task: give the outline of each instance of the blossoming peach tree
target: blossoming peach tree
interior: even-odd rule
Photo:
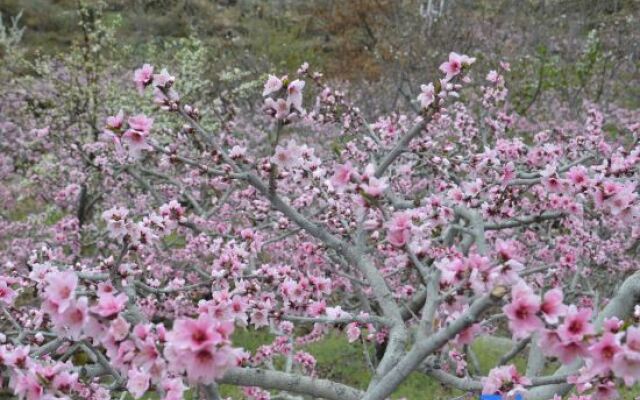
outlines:
[[[603,114],[591,106],[584,121],[554,125],[532,124],[509,111],[504,75],[510,66],[503,62],[474,88],[470,87],[474,58],[454,53],[441,65],[442,79],[421,86],[418,116],[391,115],[369,124],[357,107],[305,63],[294,77],[270,75],[264,86],[262,115],[250,129],[232,119],[214,131],[207,129],[199,109],[179,96],[180,80],[147,64],[134,72],[135,87],[145,97],[151,89],[158,116],[112,111],[98,140],[74,144],[57,151],[68,168],[49,197],[66,214],[49,230],[42,229],[33,249],[2,248],[0,361],[1,385],[21,399],[108,399],[127,392],[137,399],[152,391],[165,400],[181,399],[188,394],[218,400],[218,383],[242,386],[247,399],[265,399],[301,395],[335,400],[386,399],[414,372],[425,374],[451,388],[474,394],[522,395],[528,399],[559,399],[573,390],[573,399],[608,399],[617,397],[617,388],[640,380],[640,275],[636,274],[640,236],[640,206],[637,193],[640,124],[626,118],[615,136],[605,130]],[[327,379],[315,370],[315,358],[305,348],[337,330],[368,348],[364,356],[372,374],[368,387],[354,387]],[[513,346],[485,376],[480,375],[470,344],[480,335],[510,336]],[[269,330],[275,339],[252,353],[233,345],[236,329]],[[61,144],[51,139],[48,127],[29,131],[30,139],[43,145],[34,157],[43,157]],[[101,175],[99,196],[87,200],[76,181],[92,173]],[[10,163],[12,147],[3,144],[2,173],[6,183],[19,167]],[[72,211],[79,198],[101,205],[101,211],[80,217]],[[154,119],[168,118],[175,128],[154,129]],[[459,101],[477,94],[478,113]],[[527,355],[526,370],[517,370],[512,360]],[[9,232],[17,227],[3,215],[2,231]],[[90,247],[79,241],[80,232],[94,239]],[[77,353],[88,355],[88,363],[73,362]],[[305,93],[315,92],[315,101],[305,100]]]

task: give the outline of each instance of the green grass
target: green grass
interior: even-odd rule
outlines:
[[[322,341],[305,346],[304,350],[313,355],[317,360],[316,371],[318,376],[365,390],[371,377],[371,373],[365,360],[364,351],[362,344],[349,344],[344,335],[330,335]],[[437,399],[454,397],[457,392],[449,390],[433,380],[426,378],[420,374],[414,373],[408,378],[392,397],[394,399],[404,398],[410,399],[424,398],[425,392],[436,397],[429,397]],[[234,345],[253,351],[263,344],[271,343],[273,337],[264,331],[259,332],[237,331],[234,335]],[[222,396],[230,396],[236,399],[242,399],[241,389],[228,385],[221,385],[220,390]]]
[[[316,371],[320,377],[336,381],[362,389],[365,389],[370,379],[371,374],[365,359],[363,345],[356,343],[351,344],[347,342],[345,335],[333,334],[321,341],[304,347],[304,350],[315,356],[317,362]],[[413,373],[398,389],[392,396],[393,399],[421,400],[427,398],[436,400],[445,399],[451,399],[461,395],[460,391],[448,389],[433,379],[423,374]],[[471,346],[477,357],[481,374],[485,376],[502,355],[510,349],[510,344],[506,341],[491,340],[486,337],[480,337]],[[248,350],[253,351],[261,345],[270,343],[273,337],[265,331],[253,332],[239,329],[234,335],[234,345],[243,347]],[[620,388],[621,398],[625,400],[634,400],[640,393],[640,386],[636,385],[632,388]],[[230,396],[236,399],[242,399],[241,389],[227,385],[221,385],[221,395]],[[524,372],[526,361],[524,356],[515,357],[513,362],[520,372]],[[550,365],[548,372],[552,372],[554,368]]]
[[[339,382],[365,390],[372,375],[365,359],[363,346],[356,343],[352,344],[348,343],[345,336],[335,334],[327,337],[320,342],[307,345],[304,350],[315,356],[317,362],[316,371],[319,377]],[[437,382],[418,373],[414,373],[405,381],[392,397],[394,399],[405,398],[409,400],[413,399],[424,398],[425,393],[429,393],[431,399],[447,399],[456,396],[460,392],[450,390],[444,387]],[[265,331],[255,332],[240,330],[234,334],[234,345],[243,347],[248,350],[254,351],[261,345],[271,343],[274,337]],[[220,390],[222,396],[230,396],[236,399],[242,399],[241,389],[228,385],[221,385]],[[373,351],[373,347],[368,350]]]

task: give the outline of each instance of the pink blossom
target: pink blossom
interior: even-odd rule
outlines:
[[[586,335],[591,335],[594,333],[594,329],[589,321],[592,313],[590,309],[584,308],[579,309],[574,305],[569,305],[563,324],[560,325],[558,329],[558,333],[563,342],[567,343],[572,342],[579,342],[583,340]]]
[[[519,259],[519,252],[517,248],[517,242],[513,240],[506,240],[498,239],[496,242],[495,248],[498,256],[503,260],[506,261],[513,259]]]
[[[596,387],[592,396],[590,400],[611,400],[619,398],[619,394],[616,388],[616,383],[611,380],[606,380],[604,381],[597,382]]]
[[[377,198],[381,196],[384,191],[388,188],[388,178],[378,178],[371,176],[373,177],[369,177],[366,183],[362,183],[360,186],[364,193],[371,197]]]
[[[216,348],[209,346],[196,351],[190,350],[180,351],[170,344],[165,351],[165,355],[169,361],[174,367],[185,371],[190,382],[210,382],[222,376],[228,368],[234,365],[235,361],[235,357],[234,353],[229,346],[225,346]]]
[[[78,283],[77,275],[72,271],[60,271],[47,274],[46,279],[47,285],[45,291],[45,298],[56,307],[58,313],[62,313],[72,304],[75,295],[74,293]]]
[[[452,285],[458,283],[462,281],[467,271],[467,265],[462,259],[458,258],[444,258],[435,264],[435,267],[441,271],[441,282],[448,285]]]
[[[183,379],[175,378],[173,379],[164,379],[162,382],[162,388],[165,393],[163,400],[183,400],[183,393],[188,389],[181,380]]]
[[[604,320],[603,325],[603,331],[606,332],[615,333],[613,334],[618,333],[623,326],[625,322],[621,320],[614,316],[615,317],[608,318]]]
[[[153,77],[153,72],[154,68],[149,64],[144,64],[141,68],[134,70],[134,82],[139,92],[143,93],[145,87],[152,83]]]
[[[182,350],[190,350],[195,351],[220,344],[223,340],[222,335],[217,331],[218,325],[211,317],[206,314],[201,314],[198,319],[179,319],[174,322],[174,327],[167,338],[175,348]]]
[[[351,317],[349,313],[343,310],[341,306],[338,306],[334,307],[326,307],[326,315],[331,319],[338,319]]]
[[[246,312],[248,308],[248,303],[245,297],[235,295],[232,299],[230,306],[231,317],[235,320],[243,325],[247,325],[247,314]]]
[[[250,319],[255,328],[258,328],[269,325],[268,313],[266,310],[262,309],[255,309],[251,314]]]
[[[501,178],[503,183],[507,183],[512,180],[516,178],[515,166],[513,162],[509,162],[503,167],[502,176]]]
[[[471,58],[465,55],[461,55],[452,51],[449,55],[448,61],[441,64],[439,69],[446,74],[446,82],[461,72],[463,67],[473,64],[475,62],[475,58]]]
[[[308,312],[310,316],[315,317],[322,315],[326,313],[326,302],[324,301],[315,301],[308,305]]]
[[[420,103],[422,108],[425,109],[429,107],[435,100],[435,89],[433,83],[430,83],[426,85],[421,85],[421,92],[417,99]]]
[[[313,374],[315,367],[316,363],[316,359],[310,354],[306,352],[302,351],[297,351],[294,357],[294,361],[302,367],[307,374]]]
[[[627,329],[626,334],[626,344],[625,342],[627,348],[633,351],[640,352],[640,327],[636,326],[632,326]]]
[[[304,111],[302,107],[302,91],[305,86],[305,82],[301,80],[295,80],[289,84],[287,88],[287,92],[288,94],[286,102],[288,107],[293,109],[297,111],[302,114]]]
[[[128,119],[129,127],[123,135],[123,139],[125,139],[133,153],[137,154],[142,150],[152,149],[146,141],[146,140],[153,123],[153,119],[149,118],[142,114],[133,116]]]
[[[29,369],[32,365],[33,362],[29,356],[30,350],[30,346],[19,346],[14,348],[10,351],[6,351],[2,356],[5,365],[19,369]]]
[[[118,110],[120,111],[114,116],[111,116],[107,117],[106,124],[108,129],[117,130],[118,130],[122,127],[124,119],[124,114],[122,110]]]
[[[186,387],[212,383],[232,367],[285,369],[292,375],[327,378],[304,348],[341,330],[351,344],[361,340],[384,346],[404,340],[402,330],[381,320],[406,319],[407,329],[426,316],[434,337],[443,337],[434,354],[442,356],[441,368],[464,379],[468,374],[464,350],[479,334],[499,334],[506,325],[514,338],[539,337],[540,352],[548,358],[546,365],[576,363],[584,366],[566,381],[576,387],[575,398],[605,399],[614,397],[617,382],[638,383],[640,372],[640,305],[633,314],[605,320],[597,332],[591,319],[597,306],[615,305],[622,286],[615,283],[632,275],[639,265],[635,252],[640,234],[640,206],[637,183],[640,161],[637,115],[612,107],[602,114],[588,105],[585,122],[546,118],[568,112],[552,102],[528,116],[520,116],[509,103],[504,64],[492,71],[462,100],[453,99],[469,81],[466,71],[474,59],[453,52],[442,66],[441,80],[420,86],[418,113],[375,115],[369,134],[365,115],[344,91],[332,89],[305,65],[299,72],[321,88],[312,106],[304,103],[305,81],[269,76],[263,90],[265,111],[272,117],[255,118],[232,92],[218,100],[193,97],[202,110],[179,102],[172,75],[146,64],[133,74],[138,90],[151,86],[162,129],[150,117],[122,112],[107,117],[103,135],[116,145],[92,137],[75,141],[77,128],[65,133],[65,113],[44,111],[41,119],[30,121],[29,113],[11,112],[0,124],[0,132],[12,142],[0,152],[0,195],[7,211],[0,220],[0,307],[4,313],[0,343],[1,389],[12,389],[16,398],[43,400],[66,398],[106,400],[123,388],[134,397],[153,395],[172,400],[188,396]],[[74,352],[78,344],[87,344],[124,378],[121,382],[82,375],[77,364],[59,362]],[[500,367],[482,379],[482,390],[511,398],[530,384],[513,366]],[[274,334],[251,354],[231,346],[235,323],[252,333],[265,327]],[[497,309],[486,310],[472,320],[467,317],[476,299],[499,294],[504,285],[511,292]],[[345,327],[322,323],[307,325],[286,316],[347,320]],[[441,296],[436,307],[428,310],[417,307],[434,288]],[[264,130],[265,124],[284,129],[271,150]],[[270,177],[277,179],[279,198],[263,193]],[[433,283],[424,282],[416,257],[435,275]],[[375,164],[391,157],[394,164],[378,177]],[[266,400],[270,393],[249,387],[247,397]],[[29,87],[4,99],[21,105]],[[124,169],[133,167],[144,177],[143,185]],[[213,141],[203,139],[196,121],[209,130]],[[369,317],[381,323],[355,323],[352,316]],[[386,109],[373,97],[366,110]],[[478,213],[479,221],[464,216],[463,207]],[[629,136],[608,134],[608,123]],[[591,285],[603,301],[582,292]],[[462,322],[468,325],[454,334],[445,333]],[[56,132],[31,127],[48,122]],[[341,146],[336,155],[327,148],[336,140]],[[426,122],[423,117],[437,105],[440,109]],[[406,353],[420,343],[409,337]],[[159,151],[134,160],[150,147]],[[125,101],[126,110],[144,106]]]
[[[391,244],[397,247],[402,247],[410,240],[412,223],[410,214],[405,212],[400,212],[395,214],[387,224],[388,231],[387,238]]]
[[[98,304],[92,307],[91,311],[102,317],[107,318],[112,316],[118,313],[123,310],[128,300],[127,295],[123,293],[116,296],[110,293],[106,293],[104,294],[100,294],[98,298]]]
[[[286,147],[279,145],[276,147],[274,156],[272,158],[272,162],[282,168],[289,169],[294,168],[300,165],[301,161],[301,156],[300,147],[293,140],[289,140]]]
[[[573,185],[577,188],[582,188],[588,186],[590,182],[588,174],[586,167],[582,166],[574,166],[570,168],[566,175],[568,179],[571,183]]]
[[[612,367],[615,355],[621,351],[621,347],[617,338],[614,334],[606,332],[599,341],[590,346],[588,350],[594,362],[594,367],[600,372],[605,372]]]
[[[82,296],[70,305],[62,315],[60,321],[63,325],[66,332],[72,339],[79,339],[83,329],[88,320],[88,297]]]
[[[491,276],[491,264],[489,258],[485,256],[481,256],[477,254],[472,254],[466,259],[467,268],[471,270],[470,278],[471,286],[476,293],[485,293],[491,290],[493,286],[493,282]]]
[[[578,357],[585,357],[588,353],[585,344],[578,342],[570,342],[564,343],[556,331],[546,330],[541,337],[540,344],[541,351],[547,356],[559,358],[563,364],[568,364]]]
[[[482,328],[481,324],[473,324],[459,333],[455,338],[455,342],[461,345],[471,345],[473,342],[476,336],[482,332]]]
[[[161,89],[161,87],[155,87],[153,91],[153,99],[154,103],[159,105],[162,110],[169,111],[174,111],[178,109],[178,103],[180,99],[180,96],[177,91],[170,87],[172,82],[170,79],[171,77],[166,77],[161,79],[162,82],[166,79],[169,79],[164,85],[169,89]],[[185,106],[185,111],[189,107]]]
[[[14,302],[13,301],[17,295],[15,291],[10,287],[8,286],[6,281],[2,279],[0,279],[0,302],[2,302],[6,304],[6,305],[10,305]]]
[[[486,77],[486,80],[490,82],[495,84],[499,82],[500,77],[499,73],[495,70],[490,70]]]
[[[44,399],[44,388],[35,375],[29,374],[17,373],[11,383],[14,391],[18,398],[28,400],[39,400]]]
[[[119,315],[117,318],[110,322],[109,332],[113,338],[117,341],[122,341],[128,336],[131,325],[123,318]]]
[[[357,323],[354,322],[347,325],[347,331],[348,343],[352,343],[358,340],[360,336],[361,332],[359,327],[358,327]]]
[[[335,188],[339,188],[344,186],[348,184],[353,176],[356,174],[355,170],[350,162],[348,162],[342,165],[337,165],[333,176],[331,179],[331,183]]]
[[[262,94],[263,96],[267,96],[271,94],[272,93],[279,91],[283,86],[283,84],[282,80],[277,77],[273,75],[269,75],[267,80],[264,86],[264,89]]]
[[[618,215],[622,213],[631,206],[633,201],[635,201],[638,196],[635,192],[635,185],[629,184],[630,185],[625,185],[608,199],[606,203],[610,208],[612,215]]]
[[[103,294],[107,294],[111,293],[112,295],[115,291],[115,289],[113,286],[110,282],[99,282],[97,286],[97,292],[98,296],[102,295]]]
[[[281,321],[278,325],[278,331],[283,335],[292,335],[294,331],[295,327],[292,322],[288,321]]]
[[[54,269],[50,263],[44,263],[42,264],[35,264],[32,270],[29,274],[29,279],[30,279],[42,285],[45,281],[46,275],[50,272],[54,270]]]
[[[505,262],[490,272],[490,279],[491,281],[505,284],[509,285],[514,284],[520,280],[519,274],[518,273],[524,269],[524,265],[514,259],[510,259]]]
[[[163,68],[160,74],[154,74],[153,76],[153,80],[154,86],[164,88],[168,88],[172,86],[175,81],[175,77],[171,76],[168,72],[166,68]]]
[[[298,67],[297,73],[300,75],[306,74],[308,71],[309,67],[309,63],[307,62],[303,62],[299,68]]]
[[[496,367],[491,370],[486,378],[483,378],[482,382],[483,386],[482,391],[483,394],[501,394],[511,396],[518,393],[525,393],[525,386],[530,385],[531,381],[527,378],[520,375],[514,365],[505,365],[507,366]]]
[[[276,119],[283,120],[287,118],[290,114],[290,108],[286,101],[281,98],[274,100],[270,98],[265,99],[263,108],[266,113],[276,118]]]
[[[627,386],[631,386],[640,379],[640,352],[629,349],[627,346],[622,346],[622,350],[616,353],[614,357],[612,369],[615,375],[623,380]]]
[[[543,301],[540,307],[546,321],[551,324],[554,324],[558,322],[559,318],[565,314],[567,307],[563,303],[563,294],[561,289],[557,288],[547,291],[543,297]]]
[[[229,152],[229,156],[233,159],[241,159],[245,157],[247,152],[247,148],[242,146],[235,145],[232,148]]]
[[[153,124],[153,119],[148,117],[143,114],[137,114],[139,115],[132,116],[128,118],[128,123],[130,128],[134,130],[142,132],[147,133],[149,132]]]
[[[123,207],[114,207],[103,212],[102,217],[106,221],[107,225],[107,229],[110,237],[117,239],[123,238],[128,232],[126,219],[129,211]]]
[[[133,368],[128,371],[128,375],[127,390],[132,394],[135,399],[141,398],[145,394],[149,388],[150,375],[146,372],[141,371],[137,368]]]
[[[71,373],[64,371],[55,374],[52,384],[55,389],[61,392],[68,392],[75,388],[78,382],[78,373]]]
[[[540,311],[540,300],[526,284],[521,282],[512,289],[512,300],[510,304],[504,306],[503,309],[509,320],[509,329],[514,333],[514,338],[518,339],[523,338],[543,327],[543,323],[536,314]]]
[[[565,181],[559,178],[555,175],[550,176],[542,178],[542,182],[546,189],[551,193],[562,193],[565,189]]]

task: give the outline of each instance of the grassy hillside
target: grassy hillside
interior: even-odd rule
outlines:
[[[640,3],[632,0],[503,0],[444,0],[444,9],[431,19],[420,14],[421,0],[353,0],[345,3],[337,0],[297,1],[209,0],[4,0],[0,4],[0,12],[6,17],[22,12],[22,22],[26,27],[24,42],[31,56],[41,53],[54,54],[67,51],[73,42],[83,39],[76,12],[80,3],[93,7],[103,5],[105,23],[115,26],[115,35],[121,45],[142,51],[150,44],[161,45],[177,38],[197,37],[211,52],[212,61],[225,56],[231,65],[247,69],[295,69],[305,60],[335,78],[359,82],[364,79],[389,85],[404,96],[414,88],[417,80],[430,79],[430,73],[447,52],[454,50],[475,54],[488,67],[501,59],[509,60],[515,68],[509,78],[515,103],[521,110],[541,101],[545,92],[549,91],[569,102],[586,99],[597,101],[617,101],[636,106],[640,97],[640,73]]]

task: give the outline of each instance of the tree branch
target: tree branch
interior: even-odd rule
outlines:
[[[283,390],[289,392],[303,394],[331,400],[358,400],[362,398],[363,392],[349,386],[323,379],[318,379],[296,374],[250,368],[242,368],[236,367],[227,371],[223,378],[217,381],[220,383],[229,384],[240,386],[255,386],[270,390]]]

